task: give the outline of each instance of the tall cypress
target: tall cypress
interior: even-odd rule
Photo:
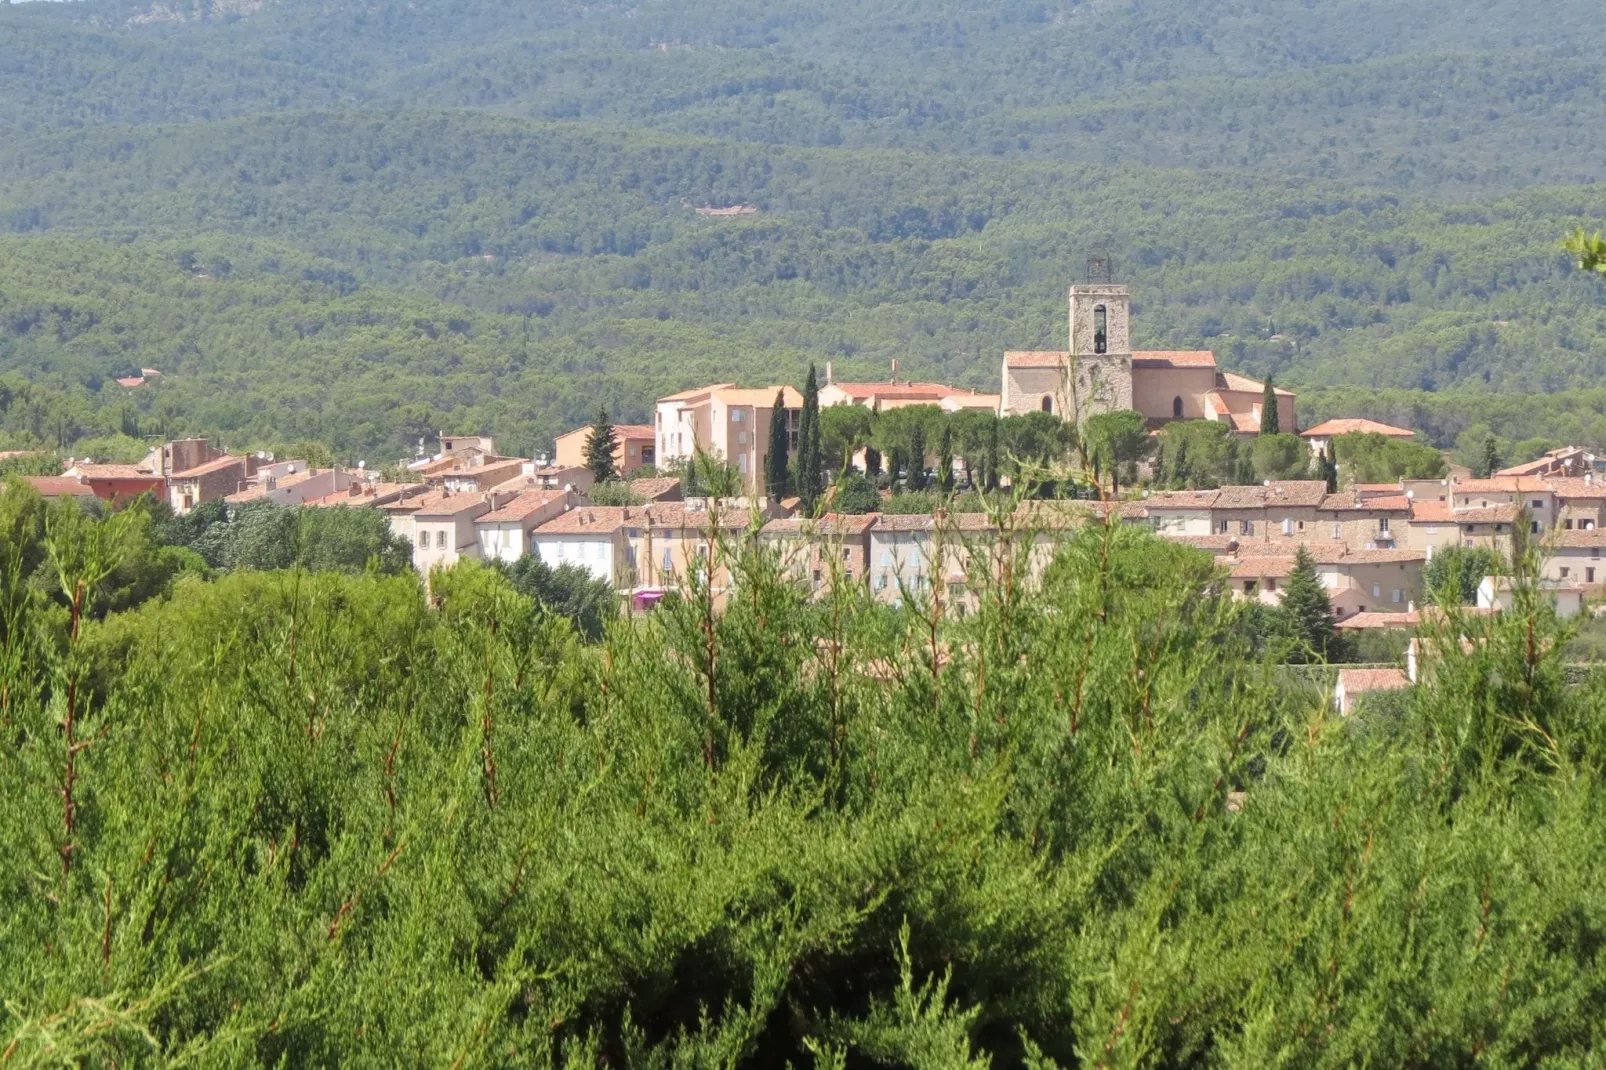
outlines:
[[[909,490],[916,491],[924,489],[926,485],[924,468],[926,449],[924,425],[916,421],[911,424],[908,441],[909,452],[907,485]]]
[[[772,407],[768,451],[766,462],[766,493],[773,503],[787,497],[789,483],[788,473],[789,451],[789,438],[788,417],[783,390],[778,390]]]
[[[1495,436],[1491,434],[1485,438],[1481,468],[1481,476],[1485,478],[1491,477],[1503,467],[1504,463]]]
[[[984,486],[987,491],[997,490],[999,483],[1000,459],[1000,419],[994,418],[989,427],[986,454],[986,468],[984,476]]]
[[[1280,420],[1272,376],[1267,376],[1264,386],[1260,427],[1260,434],[1267,435],[1276,435],[1280,433]]]
[[[614,458],[618,445],[618,440],[605,407],[601,407],[586,440],[584,451],[585,463],[598,484],[613,478],[615,473]]]
[[[938,483],[944,494],[950,494],[954,489],[952,434],[952,428],[945,424],[940,441]]]
[[[1328,493],[1336,493],[1338,489],[1338,471],[1333,443],[1329,441],[1322,454],[1323,472],[1323,477],[1326,481]]]
[[[803,393],[803,405],[800,419],[799,434],[797,494],[801,497],[804,511],[812,513],[820,495],[822,462],[820,433],[818,388],[815,367],[810,363]]]

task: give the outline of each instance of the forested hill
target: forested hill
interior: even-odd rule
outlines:
[[[797,378],[808,361],[835,360],[843,374],[882,376],[896,357],[910,373],[993,387],[1002,349],[1063,344],[1063,289],[1094,249],[1111,251],[1137,299],[1139,345],[1216,348],[1226,364],[1301,388],[1315,414],[1321,389],[1357,386],[1479,394],[1434,430],[1448,441],[1500,395],[1580,390],[1606,372],[1602,287],[1574,272],[1555,242],[1565,229],[1606,220],[1606,143],[1586,135],[1606,118],[1606,89],[1592,59],[1606,42],[1596,5],[1564,0],[1537,21],[1526,4],[1194,2],[960,5],[945,2],[607,5],[302,1],[0,5],[0,372],[33,380],[0,393],[0,436],[61,441],[114,429],[322,437],[351,457],[402,449],[425,427],[496,430],[528,449],[587,416],[601,398],[625,418],[641,418],[656,392],[708,378]],[[1510,416],[1506,436],[1595,434],[1593,419],[1565,425]],[[137,365],[163,368],[163,385],[129,397],[108,380]],[[757,214],[709,220],[694,208],[748,204]]]

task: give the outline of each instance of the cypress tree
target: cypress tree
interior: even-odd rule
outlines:
[[[599,409],[597,417],[586,440],[584,451],[586,466],[599,484],[615,476],[614,455],[619,443],[605,407]]]
[[[1171,472],[1171,485],[1177,489],[1187,489],[1191,479],[1191,467],[1189,463],[1187,452],[1187,441],[1185,437],[1178,445]]]
[[[789,432],[785,404],[784,390],[778,390],[772,409],[766,468],[766,492],[771,501],[779,501],[788,495]]]
[[[1280,433],[1280,419],[1272,377],[1268,376],[1264,385],[1260,430],[1259,434],[1268,435],[1276,435]]]
[[[821,472],[822,466],[818,390],[815,366],[810,363],[803,393],[803,406],[800,419],[799,432],[797,493],[801,499],[804,511],[812,512],[821,492]]]
[[[1000,458],[1000,419],[994,418],[989,426],[984,479],[984,484],[987,491],[997,490],[999,484]]]
[[[1336,493],[1338,489],[1338,471],[1334,446],[1330,440],[1323,452],[1322,459],[1322,465],[1323,477],[1326,481],[1328,493]]]
[[[926,450],[924,425],[915,421],[909,430],[908,489],[915,491],[924,489],[926,484],[924,466]]]
[[[1283,591],[1281,610],[1288,632],[1300,646],[1290,654],[1290,660],[1298,662],[1310,659],[1325,660],[1334,649],[1336,634],[1333,608],[1328,594],[1316,572],[1313,559],[1305,545],[1298,547],[1294,565]]]
[[[1485,478],[1491,477],[1505,466],[1495,436],[1491,434],[1486,437],[1484,444],[1480,475]]]
[[[954,488],[952,436],[951,427],[945,425],[940,440],[938,483],[944,494],[951,494]]]

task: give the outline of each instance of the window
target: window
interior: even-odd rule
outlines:
[[[814,586],[819,587],[822,582],[822,574],[820,569],[813,569],[812,576]]]
[[[1094,310],[1094,354],[1104,354],[1107,350],[1107,314],[1105,305],[1097,305]]]
[[[1537,535],[1540,531],[1540,526],[1539,522],[1535,520],[1536,521],[1531,521],[1531,532]]]
[[[1568,519],[1563,522],[1564,530],[1572,530],[1574,526],[1574,520]]]
[[[1331,539],[1338,540],[1342,539],[1342,525],[1338,522],[1333,522],[1331,530]]]
[[[673,570],[672,554],[670,549],[664,548],[661,558],[661,570],[667,573]]]
[[[1293,521],[1286,517],[1282,522],[1282,534],[1287,535],[1291,535],[1293,532]]]
[[[1297,522],[1297,528],[1298,532],[1303,533],[1305,529],[1305,522],[1301,520]]]
[[[745,474],[748,472],[748,458],[746,454],[741,454],[738,458],[738,469],[740,473]]]
[[[1393,589],[1391,592],[1391,601],[1396,604],[1403,602],[1403,592],[1399,589]]]
[[[851,563],[851,547],[844,547],[842,551],[842,558],[845,563]]]
[[[1228,533],[1228,521],[1223,519],[1216,522],[1216,533],[1224,535]]]
[[[1239,535],[1253,535],[1253,522],[1248,520],[1239,520]]]
[[[444,549],[447,547],[448,538],[446,530],[443,529],[437,533],[437,548]]]
[[[630,457],[637,457],[639,454],[639,447],[635,444],[630,444],[628,447],[628,453]]]
[[[1595,582],[1595,569],[1591,567],[1585,569],[1586,582],[1592,584]]]
[[[741,423],[745,422],[746,414],[744,409],[732,409],[730,418],[732,423]]]
[[[1176,396],[1173,400],[1172,410],[1174,419],[1182,419],[1184,408],[1183,401],[1180,396]]]
[[[1588,519],[1582,520],[1580,526],[1582,530],[1593,530],[1595,526],[1595,521]]]
[[[1040,407],[1042,412],[1053,413],[1053,403],[1051,397],[1045,395],[1041,400]]]
[[[1380,535],[1388,535],[1390,532],[1390,519],[1386,517],[1378,519],[1378,531]]]
[[[1256,593],[1258,583],[1254,580],[1245,580],[1243,584],[1243,593],[1246,595],[1252,595]]]
[[[429,533],[425,531],[419,533],[418,540],[419,549],[429,549]]]
[[[876,577],[876,590],[884,590],[887,585],[887,575],[883,572]]]
[[[1372,586],[1372,596],[1375,598],[1381,598],[1381,585],[1375,582]]]
[[[1569,577],[1570,573],[1570,568],[1565,566],[1559,567],[1559,578],[1565,579]]]
[[[1543,500],[1535,499],[1531,501],[1531,509],[1540,510],[1544,508]]]
[[[919,548],[915,548],[910,555],[910,566],[917,569],[920,567],[921,559]]]
[[[880,563],[881,567],[886,568],[890,562],[890,555],[888,551],[882,550],[880,557]]]
[[[1266,582],[1266,589],[1273,592],[1277,590],[1277,581],[1273,578],[1268,578]]]

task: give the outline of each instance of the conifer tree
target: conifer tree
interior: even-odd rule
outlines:
[[[584,451],[586,466],[598,483],[605,482],[615,476],[614,457],[619,442],[605,406],[599,410],[586,441]]]
[[[1187,440],[1183,439],[1177,446],[1176,454],[1172,462],[1171,477],[1171,485],[1177,489],[1188,489],[1191,479],[1191,467],[1188,459]]]
[[[917,421],[911,424],[909,432],[909,447],[907,484],[910,491],[922,490],[926,487],[925,470],[925,457],[926,453],[925,432],[923,424]]]
[[[778,390],[772,407],[766,471],[766,492],[771,501],[779,501],[788,495],[789,441],[788,415],[785,406],[784,390]]]
[[[805,512],[812,513],[820,495],[822,462],[819,420],[819,404],[817,379],[814,365],[810,363],[803,393],[803,407],[800,415],[796,489]]]
[[[1483,448],[1480,476],[1484,478],[1489,478],[1505,466],[1495,435],[1491,434],[1486,437]]]
[[[1334,446],[1330,440],[1322,453],[1322,476],[1326,482],[1328,493],[1337,493],[1339,479]]]
[[[952,436],[951,427],[944,425],[939,453],[939,468],[937,476],[939,486],[944,494],[951,494],[954,488]]]
[[[1272,376],[1268,376],[1264,385],[1261,420],[1259,433],[1263,435],[1276,435],[1280,433],[1280,420]]]
[[[1000,420],[995,418],[989,426],[984,479],[984,489],[989,492],[998,489],[1000,466]]]
[[[1297,551],[1293,568],[1283,589],[1281,611],[1288,632],[1298,645],[1289,658],[1295,661],[1326,660],[1333,651],[1336,634],[1333,608],[1328,594],[1316,572],[1313,559],[1306,547],[1302,544]]]

